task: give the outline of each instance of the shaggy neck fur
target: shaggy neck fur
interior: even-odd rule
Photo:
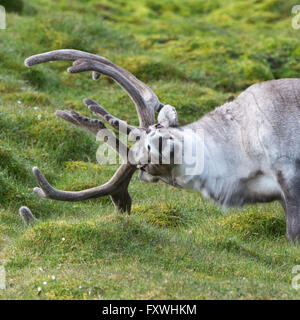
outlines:
[[[254,161],[245,148],[239,147],[244,145],[241,141],[240,132],[235,125],[235,119],[240,116],[234,110],[238,110],[233,103],[228,103],[215,110],[198,121],[185,127],[194,130],[195,133],[200,127],[203,131],[203,156],[204,163],[202,171],[196,168],[186,176],[186,164],[180,165],[175,171],[176,179],[175,177],[176,185],[187,189],[191,189],[202,193],[203,196],[212,200],[218,203],[224,207],[241,206],[246,203],[261,202],[268,202],[280,198],[280,189],[275,178],[266,170],[260,165],[259,161]],[[233,110],[233,112],[229,112],[228,110]]]

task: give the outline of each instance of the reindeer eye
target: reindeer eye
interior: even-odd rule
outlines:
[[[163,128],[164,127],[160,124],[156,124],[155,127],[157,129]]]

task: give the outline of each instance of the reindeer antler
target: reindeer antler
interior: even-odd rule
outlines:
[[[96,81],[101,74],[111,77],[114,80],[125,90],[135,104],[141,128],[147,128],[155,123],[155,112],[158,112],[163,106],[152,90],[128,71],[120,67],[103,57],[88,53],[76,50],[57,50],[32,56],[25,60],[25,65],[28,67],[44,62],[60,60],[67,60],[74,61],[73,66],[68,69],[68,72],[75,73],[86,71],[93,71],[93,77]],[[90,189],[74,192],[58,190],[52,187],[37,167],[33,168],[34,175],[40,187],[33,190],[41,197],[45,198],[63,201],[78,201],[110,195],[114,203],[118,210],[130,212],[131,206],[131,198],[128,192],[128,186],[133,174],[137,169],[136,165],[128,163],[124,163],[119,168],[111,179],[103,185]],[[95,135],[102,129],[107,129],[101,121],[87,118],[74,111],[59,110],[55,113],[65,120]],[[111,115],[94,101],[89,99],[85,99],[85,103],[91,111],[116,129],[121,125],[126,126],[126,131],[128,135],[135,127],[129,126],[123,121]],[[110,144],[124,159],[128,154],[129,150],[122,142],[116,139],[116,144],[111,145],[109,138],[106,143]]]
[[[155,123],[155,112],[158,112],[163,106],[153,91],[145,84],[138,79],[128,71],[115,64],[103,57],[78,50],[68,49],[61,50],[56,50],[32,56],[26,59],[24,63],[28,68],[36,64],[52,61],[63,60],[76,61],[74,66],[67,70],[71,73],[79,72],[91,70],[92,71],[109,76],[117,82],[128,94],[135,104],[139,118],[140,126],[146,128]],[[94,80],[99,77],[94,76]]]

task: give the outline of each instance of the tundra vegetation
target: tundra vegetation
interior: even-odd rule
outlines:
[[[0,299],[198,299],[202,298],[297,299],[300,293],[291,286],[293,266],[300,265],[299,246],[285,242],[285,215],[279,203],[253,205],[226,211],[212,205],[195,192],[176,189],[161,183],[151,184],[141,183],[135,174],[129,187],[133,202],[131,215],[116,213],[108,197],[77,203],[58,202],[42,200],[31,191],[37,185],[30,169],[36,165],[47,175],[47,179],[59,189],[78,190],[89,188],[106,182],[116,170],[116,166],[99,166],[96,161],[96,151],[99,145],[93,137],[55,116],[55,109],[73,109],[91,118],[92,114],[81,101],[84,97],[96,100],[114,115],[134,125],[138,125],[135,109],[125,92],[105,76],[98,82],[91,81],[89,74],[69,75],[66,71],[69,61],[46,64],[30,69],[24,68],[23,59],[36,53],[63,48],[83,50],[105,56],[131,72],[151,87],[161,100],[176,107],[181,125],[191,122],[242,91],[255,82],[288,77],[299,77],[300,67],[299,31],[291,27],[293,1],[274,0],[254,1],[141,0],[109,1],[68,1],[24,0],[7,3],[7,30],[1,30],[0,92],[0,265],[4,265],[7,273],[7,289],[0,291]],[[23,205],[27,205],[38,219],[26,227],[17,211]]]

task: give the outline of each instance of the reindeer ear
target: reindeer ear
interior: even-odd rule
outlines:
[[[164,127],[177,127],[178,125],[178,121],[176,109],[173,106],[169,105],[165,105],[160,111],[157,119],[159,124],[160,124]]]

